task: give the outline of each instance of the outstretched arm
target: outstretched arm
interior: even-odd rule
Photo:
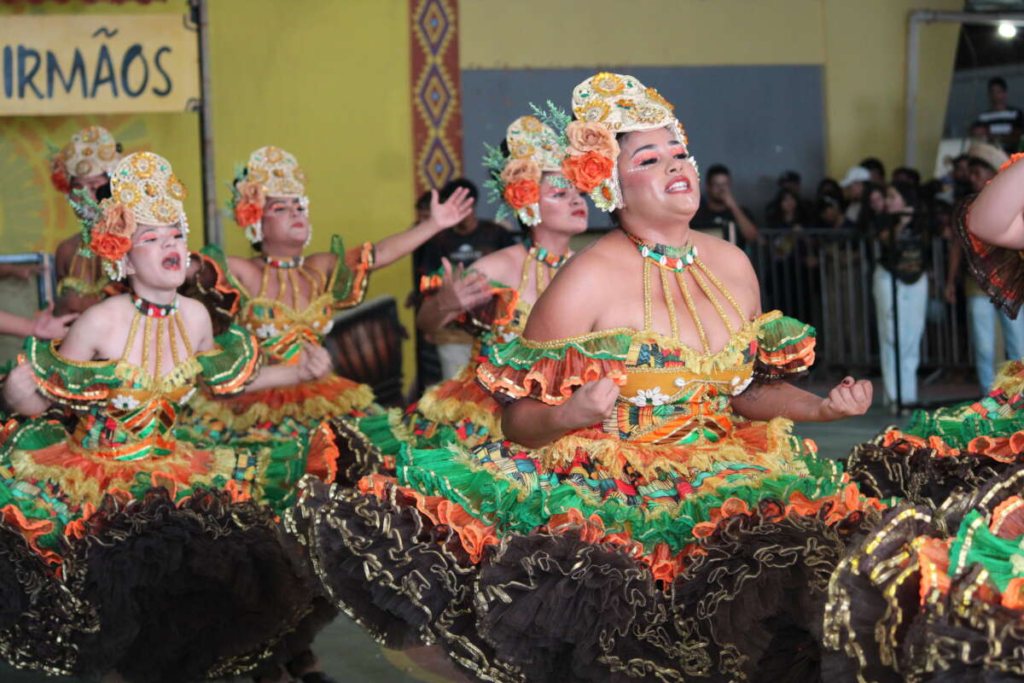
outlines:
[[[409,254],[440,231],[456,225],[466,218],[472,210],[474,201],[466,188],[457,188],[445,203],[440,203],[436,189],[432,191],[430,217],[405,231],[388,237],[375,244],[375,256],[373,269],[382,268]]]
[[[873,384],[866,380],[855,381],[852,377],[846,377],[840,384],[833,388],[827,397],[823,398],[785,382],[752,384],[744,393],[732,399],[732,407],[736,413],[750,420],[765,421],[778,417],[783,417],[798,422],[827,422],[865,413],[872,403]]]

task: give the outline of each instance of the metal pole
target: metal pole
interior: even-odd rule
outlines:
[[[216,177],[214,165],[213,116],[212,109],[208,29],[208,0],[189,0],[192,12],[192,18],[197,30],[200,79],[200,97],[199,116],[202,174],[203,179],[202,190],[204,217],[204,235],[206,243],[223,246],[222,232],[216,202]]]

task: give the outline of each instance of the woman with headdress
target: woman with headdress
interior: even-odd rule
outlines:
[[[698,174],[681,127],[665,99],[630,76],[601,73],[580,84],[572,94],[576,121],[555,127],[566,135],[562,175],[616,218],[619,227],[570,260],[538,300],[521,337],[491,349],[477,376],[496,395],[510,402],[501,419],[505,441],[484,443],[468,454],[457,449],[403,450],[393,476],[369,475],[355,490],[310,483],[298,507],[308,521],[307,542],[321,578],[336,603],[390,645],[440,641],[459,664],[487,681],[688,680],[692,678],[794,680],[813,676],[825,583],[849,536],[882,505],[859,495],[833,463],[816,458],[813,444],[791,435],[792,420],[830,421],[866,411],[871,399],[870,385],[847,378],[823,399],[786,382],[807,369],[814,357],[814,330],[777,312],[761,314],[757,280],[744,254],[723,240],[688,230],[699,203]]]
[[[90,202],[95,203],[109,197],[111,174],[122,158],[120,145],[104,127],[91,125],[75,133],[68,144],[59,150],[55,147],[50,157],[51,169],[50,178],[56,190],[64,195],[78,218],[88,222],[95,218],[89,215]],[[86,257],[83,252],[83,234],[77,234],[61,241],[56,250],[55,265],[58,287],[57,310],[63,312],[81,312],[109,295],[120,291],[120,287],[107,276],[99,259]]]
[[[532,306],[570,256],[570,237],[587,229],[587,202],[561,175],[561,163],[566,153],[559,136],[537,116],[523,116],[509,125],[502,149],[490,148],[484,162],[492,177],[488,184],[494,199],[500,202],[499,220],[511,212],[528,235],[525,244],[508,247],[476,261],[470,271],[453,270],[446,260],[442,269],[420,284],[425,298],[417,317],[417,324],[428,333],[452,324],[467,328],[476,338],[470,362],[457,376],[431,388],[403,416],[395,410],[361,419],[358,426],[386,456],[395,457],[403,443],[422,448],[459,442],[468,448],[490,439],[501,439],[499,404],[478,384],[475,370],[492,345],[507,342],[522,332]]]
[[[847,554],[831,581],[829,608],[825,624],[826,643],[837,651],[825,663],[836,680],[883,681],[1003,681],[1024,678],[1020,624],[1024,616],[1024,446],[1024,365],[1019,359],[1003,365],[989,395],[979,401],[930,412],[918,411],[905,430],[888,429],[874,443],[857,446],[849,458],[849,471],[865,490],[904,497],[906,504],[891,511],[883,523]],[[1024,183],[1024,165],[1015,163],[1024,155],[1015,155],[979,194],[965,198],[958,209],[957,227],[971,272],[998,308],[1012,317],[1018,314],[1024,292],[1024,206],[1020,189]]]
[[[0,452],[0,653],[13,665],[75,674],[112,673],[131,681],[175,681],[245,672],[259,663],[279,640],[302,622],[315,599],[305,569],[282,534],[271,509],[257,503],[274,476],[275,463],[294,458],[314,437],[295,443],[264,438],[222,447],[196,443],[176,425],[178,413],[200,384],[217,395],[228,395],[311,379],[330,370],[325,351],[312,349],[293,366],[262,368],[258,346],[253,335],[234,325],[215,338],[210,317],[202,303],[176,294],[187,269],[185,189],[163,157],[144,151],[125,158],[112,170],[112,196],[93,208],[98,219],[86,230],[82,250],[100,262],[110,281],[128,280],[129,290],[88,308],[61,343],[28,338],[23,356],[4,387],[4,399],[19,414],[33,417],[5,425]]]
[[[241,298],[230,307],[236,323],[256,335],[267,364],[287,367],[295,362],[304,347],[319,347],[332,326],[334,312],[362,303],[367,290],[369,273],[402,258],[439,231],[459,223],[473,207],[465,189],[458,190],[442,204],[434,191],[430,217],[402,233],[346,250],[339,235],[333,236],[330,251],[304,255],[311,238],[305,175],[292,154],[273,146],[255,150],[233,184],[232,213],[260,254],[249,258],[224,256],[216,247],[206,247],[204,254],[219,264],[223,277],[217,288],[237,290]],[[190,423],[206,436],[224,442],[244,438],[254,430],[267,430],[278,436],[304,435],[327,419],[364,416],[375,411],[372,389],[332,373],[315,380],[227,399],[200,395],[193,401]],[[334,427],[343,434],[342,459],[340,463],[292,463],[287,480],[294,484],[307,471],[327,480],[365,467],[378,454],[360,433],[339,423]],[[291,501],[291,488],[282,489],[283,505]]]

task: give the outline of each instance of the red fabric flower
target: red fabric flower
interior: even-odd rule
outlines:
[[[263,212],[263,207],[257,204],[243,201],[236,205],[234,214],[237,224],[242,227],[247,227],[255,224],[261,221]]]
[[[71,190],[70,181],[63,163],[59,158],[55,158],[51,165],[51,171],[50,178],[51,182],[56,189],[63,194],[69,194]]]
[[[525,206],[539,202],[540,194],[539,184],[531,180],[521,180],[507,185],[504,192],[504,198],[508,204],[517,210]]]
[[[582,155],[571,156],[565,159],[562,164],[562,173],[580,191],[589,193],[606,179],[610,178],[614,168],[613,160],[596,152],[592,151]]]
[[[92,232],[89,248],[98,256],[104,259],[114,262],[118,261],[126,255],[131,248],[132,243],[129,238],[106,232],[99,232],[94,228]]]

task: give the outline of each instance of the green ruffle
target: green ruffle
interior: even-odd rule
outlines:
[[[73,362],[60,355],[57,349],[58,342],[45,341],[30,337],[25,340],[24,348],[27,361],[37,378],[47,384],[57,386],[73,396],[73,398],[55,395],[47,389],[45,384],[39,388],[47,397],[64,404],[71,403],[84,406],[105,402],[109,391],[121,386],[123,380],[116,376],[117,360],[105,361]],[[86,398],[85,393],[100,393],[96,398]]]
[[[258,373],[260,362],[252,363],[253,359],[259,359],[259,348],[255,337],[245,329],[233,324],[225,332],[214,339],[219,348],[216,352],[200,354],[197,358],[202,368],[203,379],[207,386],[216,392],[218,387],[235,382],[241,379],[243,383],[247,382]],[[239,385],[238,389],[239,393],[243,387]]]
[[[390,409],[384,412],[356,419],[357,427],[382,454],[397,457],[406,443],[394,432],[394,421],[399,420],[401,413],[398,409]]]
[[[548,359],[561,361],[565,359],[567,352],[571,349],[589,358],[603,360],[625,361],[632,341],[631,335],[623,333],[608,333],[610,334],[583,339],[573,338],[561,340],[562,345],[542,348],[531,345],[528,340],[519,337],[509,342],[492,346],[488,354],[489,360],[495,367],[508,366],[518,370],[528,369],[542,360]]]
[[[61,538],[66,524],[80,516],[79,510],[68,505],[66,499],[51,487],[44,485],[23,484],[19,479],[11,478],[12,472],[10,453],[14,450],[36,450],[64,441],[67,435],[63,427],[56,423],[39,419],[26,422],[8,439],[0,453],[0,509],[12,504],[28,519],[33,521],[48,520],[55,524],[50,533],[39,537],[40,547],[56,551],[61,551]]]
[[[482,522],[496,527],[499,535],[511,532],[525,534],[547,523],[553,516],[576,508],[586,517],[597,514],[609,532],[626,532],[649,551],[657,544],[666,543],[674,554],[695,541],[693,530],[696,525],[710,520],[710,512],[730,498],[739,498],[751,506],[768,497],[786,501],[799,491],[811,500],[837,493],[842,487],[841,467],[833,461],[811,457],[803,458],[810,476],[784,475],[766,477],[754,485],[722,486],[712,492],[696,494],[671,507],[647,509],[622,503],[616,500],[596,501],[591,495],[582,495],[572,484],[561,484],[549,490],[539,489],[528,491],[482,467],[469,464],[466,455],[443,449],[414,450],[405,446],[398,460],[397,477],[400,483],[427,495],[440,496],[457,503]]]
[[[352,288],[354,283],[354,276],[352,270],[348,265],[346,259],[346,252],[343,239],[340,235],[334,234],[331,239],[330,252],[337,256],[332,294],[334,301],[344,301],[348,299],[352,292]]]
[[[800,343],[806,339],[816,337],[816,331],[814,327],[791,317],[783,316],[766,323],[761,327],[758,336],[758,341],[761,348],[770,353],[777,352],[789,346]]]
[[[1020,539],[1011,540],[1000,538],[990,531],[985,517],[978,510],[973,510],[966,516],[961,524],[956,538],[950,550],[949,576],[954,577],[974,563],[981,564],[988,572],[1000,591],[1005,591],[1011,579],[1024,577],[1024,549],[1020,544]]]
[[[209,258],[216,263],[230,284],[237,289],[244,299],[246,296],[246,290],[241,284],[233,275],[229,267],[226,255],[219,245],[213,244],[208,244],[201,249],[199,253]]]

